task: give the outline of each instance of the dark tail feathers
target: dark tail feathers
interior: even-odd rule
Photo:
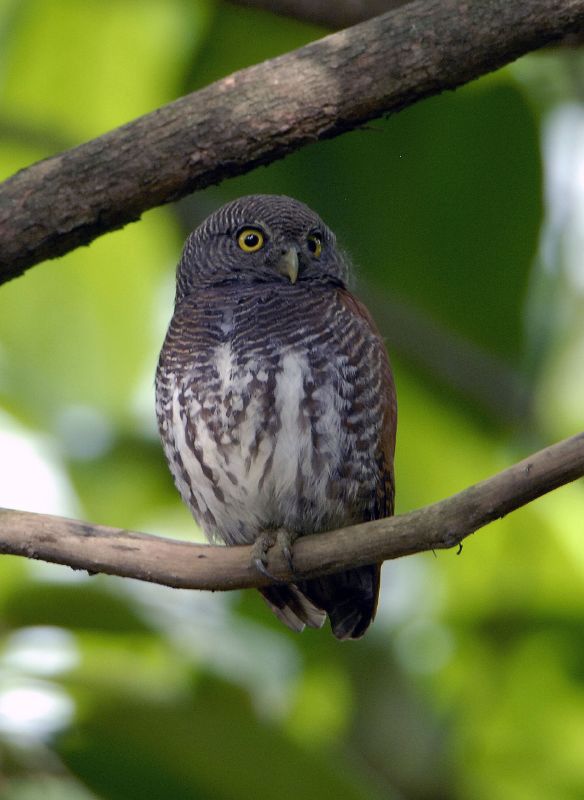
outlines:
[[[300,631],[306,626],[321,628],[325,619],[325,613],[329,616],[333,633],[338,639],[357,639],[363,635],[375,616],[378,598],[380,569],[379,565],[370,565],[342,573],[288,585],[274,585],[259,590],[280,620],[293,630]]]

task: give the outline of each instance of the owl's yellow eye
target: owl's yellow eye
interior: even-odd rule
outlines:
[[[263,234],[260,230],[253,228],[246,228],[239,233],[237,240],[239,246],[244,252],[251,253],[258,251],[263,247],[265,239]]]
[[[322,241],[321,237],[317,234],[310,234],[307,238],[307,245],[309,250],[316,258],[320,257],[322,250]]]

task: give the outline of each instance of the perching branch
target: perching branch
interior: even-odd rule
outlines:
[[[454,547],[476,530],[564,484],[584,476],[584,436],[583,432],[535,454],[507,469],[451,497],[407,514],[299,539],[294,546],[295,576],[291,574],[283,555],[275,547],[270,553],[268,568],[273,575],[283,581],[306,578],[425,551]],[[143,580],[179,588],[223,590],[261,586],[269,582],[250,566],[250,547],[223,547],[198,545],[51,516],[0,509],[0,552],[67,565],[74,568]]]
[[[0,283],[13,278],[35,263],[64,253],[139,218],[143,211],[279,158],[315,140],[336,136],[369,120],[402,109],[420,99],[453,88],[584,26],[584,0],[531,0],[527,3],[493,0],[415,0],[391,12],[325,38],[293,52],[239,72],[78,147],[27,168],[0,185]]]

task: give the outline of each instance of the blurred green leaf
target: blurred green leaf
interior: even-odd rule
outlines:
[[[198,798],[277,798],[318,797],[323,791],[342,798],[374,798],[380,796],[359,771],[348,761],[322,755],[315,757],[281,734],[278,729],[257,717],[244,694],[224,684],[209,679],[199,685],[192,701],[183,703],[182,708],[129,703],[127,698],[100,706],[61,741],[59,749],[68,766],[95,791],[112,800],[126,800],[171,797],[175,800]],[[131,750],[123,745],[132,740]]]
[[[43,776],[32,778],[12,780],[3,787],[3,800],[96,800],[95,796],[83,787],[67,778],[55,778]]]
[[[71,585],[43,583],[22,582],[1,600],[0,611],[4,625],[11,628],[24,627],[31,625],[51,625],[65,627],[75,630],[89,630],[112,631],[123,633],[145,632],[149,630],[148,626],[131,607],[123,597],[117,597],[107,590],[101,577],[93,580],[101,583],[102,588],[89,586],[85,583]]]
[[[147,519],[161,507],[174,505],[176,501],[176,491],[165,462],[159,442],[135,436],[120,438],[110,450],[99,458],[72,462],[70,468],[73,484],[83,503],[88,517],[97,523],[129,528],[136,526],[136,521]],[[195,525],[193,520],[192,525],[194,533]]]

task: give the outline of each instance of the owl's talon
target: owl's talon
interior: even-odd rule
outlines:
[[[278,580],[267,568],[268,558],[268,551],[274,544],[276,540],[276,534],[272,531],[267,531],[260,534],[252,546],[251,564],[264,576],[272,580]]]
[[[280,529],[277,533],[276,541],[281,548],[289,569],[293,575],[295,572],[293,557],[293,545],[298,537],[297,533],[284,529]]]
[[[271,580],[278,580],[267,568],[263,559],[259,557],[257,558],[252,558],[252,563],[259,573]]]
[[[290,571],[293,575],[295,571],[293,560],[293,556],[291,548],[287,546],[283,546],[283,554],[285,558]]]

